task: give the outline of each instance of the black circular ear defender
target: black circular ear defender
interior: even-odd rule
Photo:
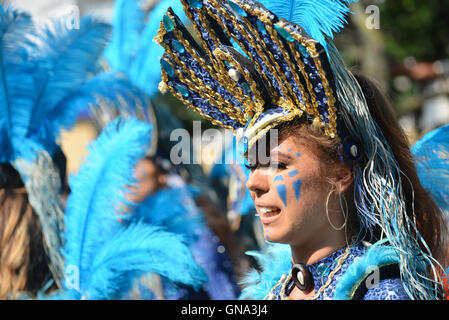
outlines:
[[[361,158],[363,152],[362,147],[362,146],[359,140],[352,136],[347,136],[347,137],[343,139],[342,143],[338,145],[338,153],[340,158],[342,162],[352,165],[357,163]]]

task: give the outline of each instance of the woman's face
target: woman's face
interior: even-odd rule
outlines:
[[[324,165],[317,154],[312,152],[310,148],[296,136],[291,135],[284,139],[275,147],[271,149],[269,155],[270,165],[260,165],[256,161],[256,165],[251,167],[251,172],[247,184],[264,228],[265,239],[271,242],[285,243],[292,245],[302,245],[315,237],[323,236],[323,232],[329,229],[329,224],[326,214],[326,201],[331,186],[328,180],[323,174],[322,166]]]
[[[128,195],[128,199],[136,203],[139,203],[146,198],[146,197],[164,187],[165,187],[165,174],[161,173],[156,164],[151,160],[147,159],[143,159],[137,163],[135,170],[135,176],[138,182],[138,186],[135,188],[130,188],[133,192]]]

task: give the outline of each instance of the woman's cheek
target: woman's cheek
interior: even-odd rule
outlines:
[[[274,176],[273,181],[274,185],[277,195],[284,205],[284,210],[291,207],[295,208],[296,204],[300,198],[301,190],[301,180],[297,178],[298,170],[291,170],[284,174],[279,174]],[[264,227],[264,237],[267,241],[276,240],[289,230],[292,224],[288,216],[288,211],[284,211],[283,226],[277,226],[274,231],[267,227]]]
[[[278,197],[281,199],[286,209],[288,207],[288,203],[296,202],[300,199],[301,191],[301,180],[295,177],[299,174],[298,170],[292,170],[287,173],[288,178],[283,175],[279,175],[275,176],[273,180]]]

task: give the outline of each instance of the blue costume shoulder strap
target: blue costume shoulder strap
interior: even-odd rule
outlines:
[[[381,282],[382,280],[394,278],[400,278],[399,265],[399,257],[394,248],[386,245],[380,245],[385,241],[380,241],[368,248],[368,249],[364,255],[356,259],[349,267],[337,284],[334,295],[334,300],[340,300],[363,299],[364,295],[369,291],[368,277],[375,276],[377,281]],[[373,274],[378,271],[377,275]]]

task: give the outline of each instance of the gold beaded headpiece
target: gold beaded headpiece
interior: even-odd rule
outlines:
[[[185,12],[196,32],[191,34],[170,7],[161,22],[157,38],[158,43],[166,50],[160,61],[162,69],[162,81],[159,88],[163,93],[168,89],[180,100],[217,125],[233,130],[237,135],[238,140],[246,145],[245,150],[270,129],[283,122],[289,121],[296,117],[305,115],[312,123],[321,127],[326,135],[338,141],[336,100],[334,96],[333,79],[329,66],[327,53],[323,45],[309,36],[302,26],[278,17],[256,1],[245,0],[222,1],[218,0],[181,0]]]

